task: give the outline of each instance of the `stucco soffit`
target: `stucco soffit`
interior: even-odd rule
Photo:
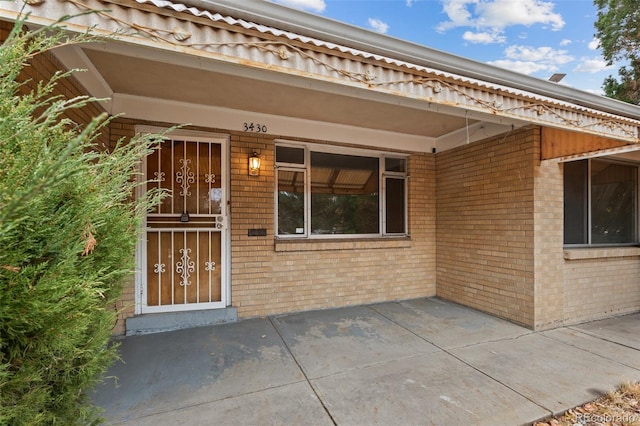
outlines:
[[[153,48],[178,52],[214,60],[314,79],[329,83],[369,90],[384,94],[425,102],[425,109],[455,111],[460,115],[472,113],[487,117],[501,117],[547,126],[580,131],[635,143],[640,141],[638,133],[640,125],[638,121],[523,91],[476,80],[352,49],[323,41],[163,0],[146,0],[101,2],[96,0],[45,0],[33,6],[26,5],[24,10],[32,13],[30,20],[38,24],[48,24],[54,16],[75,15],[94,9],[97,13],[75,16],[68,24],[69,29],[79,31],[93,27],[95,32],[112,36],[122,41]],[[0,12],[8,7],[8,15],[19,12],[23,2],[0,2]]]

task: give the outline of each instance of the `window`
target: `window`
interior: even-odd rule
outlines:
[[[564,168],[564,244],[569,245],[618,245],[638,243],[638,190],[638,166],[610,161],[591,159],[565,163]]]
[[[282,237],[302,237],[329,238],[333,236],[359,236],[406,235],[406,158],[353,150],[336,152],[326,149],[284,145],[276,145],[276,208],[277,236]]]

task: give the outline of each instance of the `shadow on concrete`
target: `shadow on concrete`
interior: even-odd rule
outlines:
[[[401,424],[441,425],[523,425],[589,401],[624,382],[640,380],[640,314],[631,315],[538,333],[466,307],[436,298],[429,298],[292,314],[164,333],[126,337],[121,343],[122,361],[113,366],[106,381],[96,389],[92,399],[103,408],[109,424],[144,425],[208,425],[212,424],[259,425],[378,425]]]

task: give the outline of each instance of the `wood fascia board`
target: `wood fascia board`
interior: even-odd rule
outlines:
[[[628,152],[640,149],[640,143],[628,143],[618,140],[599,136],[587,133],[583,133],[554,128],[542,127],[541,132],[541,160],[556,159],[570,159],[587,158],[590,156],[596,156],[609,155],[613,153]]]

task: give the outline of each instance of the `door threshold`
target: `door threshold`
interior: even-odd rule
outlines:
[[[131,317],[126,320],[126,336],[156,333],[182,329],[214,325],[225,323],[237,322],[238,318],[237,313],[237,308],[233,307],[226,307],[228,308],[176,312],[147,314]]]

